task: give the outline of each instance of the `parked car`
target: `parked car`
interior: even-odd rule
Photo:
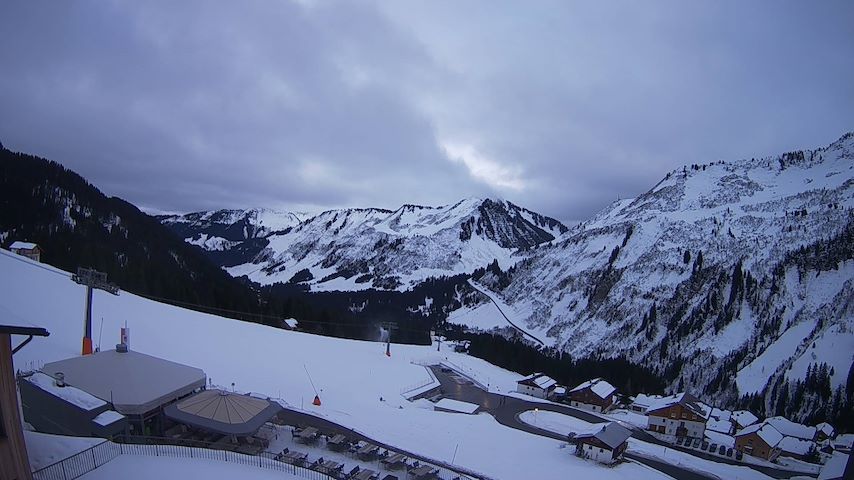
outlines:
[[[730,448],[727,448],[726,455],[727,457],[732,458],[733,454],[733,450],[730,446]]]
[[[735,453],[735,459],[741,461],[743,458],[743,453],[740,451],[736,450]]]
[[[719,455],[725,455],[726,451],[726,447],[723,445],[721,445],[718,450]]]
[[[714,443],[713,443],[708,450],[709,453],[715,453],[717,449],[718,445]]]
[[[701,450],[705,451],[707,450],[709,446],[708,442],[704,441],[703,441],[701,445]]]
[[[701,444],[701,440],[699,438],[695,438],[693,442],[693,448],[699,448]]]

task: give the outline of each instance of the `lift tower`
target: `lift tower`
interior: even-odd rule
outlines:
[[[72,275],[72,280],[79,284],[86,286],[86,305],[84,323],[84,334],[82,344],[82,355],[87,355],[92,354],[92,320],[91,322],[92,309],[93,289],[99,289],[115,295],[119,295],[119,287],[107,281],[107,274],[88,268],[80,267],[76,274]]]

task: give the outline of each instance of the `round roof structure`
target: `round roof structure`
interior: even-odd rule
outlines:
[[[256,397],[214,389],[200,392],[167,407],[164,411],[166,416],[178,422],[206,430],[229,435],[245,436],[253,434],[266,422],[283,409],[278,403]]]

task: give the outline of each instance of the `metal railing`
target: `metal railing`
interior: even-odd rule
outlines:
[[[109,462],[122,454],[121,445],[113,443],[108,441],[104,441],[78,453],[33,472],[33,478],[36,480],[73,480]]]
[[[220,461],[287,473],[311,480],[331,480],[335,478],[323,472],[315,471],[310,468],[290,464],[275,459],[275,455],[267,452],[254,455],[243,454],[232,451],[215,449],[198,446],[193,447],[154,443],[117,443],[105,441],[101,443],[33,472],[33,480],[74,480],[108,463],[121,455],[135,455],[156,457],[187,458]],[[154,438],[148,437],[143,441],[150,442]]]

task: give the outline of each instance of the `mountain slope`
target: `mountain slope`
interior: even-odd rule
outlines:
[[[211,262],[202,251],[184,242],[156,220],[120,198],[106,196],[80,176],[55,162],[32,156],[0,149],[0,244],[7,247],[14,239],[36,242],[43,248],[42,261],[72,272],[81,266],[90,267],[106,272],[110,280],[124,289],[177,301],[247,312],[257,312],[259,308],[257,295],[249,288],[232,278]]]
[[[497,259],[506,267],[524,257],[519,252],[553,240],[568,230],[560,222],[504,201],[473,198],[442,207],[405,205],[394,211],[379,209],[345,209],[328,211],[282,229],[263,229],[250,211],[225,214],[218,212],[200,212],[182,217],[162,217],[161,221],[190,242],[204,247],[217,262],[235,276],[245,275],[262,284],[281,282],[305,283],[315,290],[407,289],[430,277],[470,272]],[[228,218],[230,222],[216,222],[216,218]]]
[[[529,331],[546,331],[546,342],[576,356],[625,356],[657,370],[677,389],[690,385],[711,397],[734,403],[741,395],[765,392],[768,406],[773,400],[770,386],[788,373],[794,383],[797,375],[787,370],[794,363],[802,373],[809,364],[827,363],[834,367],[833,388],[845,382],[854,348],[854,256],[851,251],[854,216],[854,135],[848,134],[824,149],[786,153],[777,157],[687,166],[669,173],[658,185],[638,198],[616,202],[593,219],[575,227],[559,243],[518,264],[509,285],[498,293]],[[838,347],[848,348],[848,356],[833,353]]]
[[[162,223],[167,226],[188,243],[196,245],[208,252],[210,258],[218,265],[228,267],[241,264],[252,259],[270,243],[265,238],[275,232],[280,232],[298,224],[306,215],[267,209],[250,209],[248,210],[223,210],[196,212],[180,215],[162,215],[155,217]]]

